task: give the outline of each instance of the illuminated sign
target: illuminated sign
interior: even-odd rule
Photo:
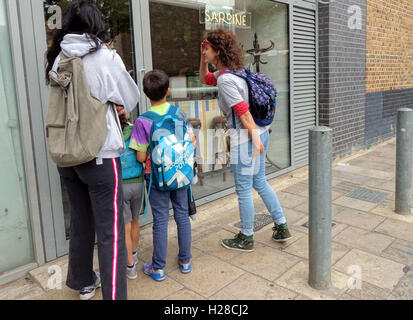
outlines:
[[[215,8],[208,7],[200,9],[200,24],[209,24],[227,26],[234,26],[238,28],[248,29],[251,28],[251,13],[244,11],[240,11],[230,8],[226,7],[222,8]]]

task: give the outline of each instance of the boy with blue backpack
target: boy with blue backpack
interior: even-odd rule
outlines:
[[[125,228],[125,235],[127,251],[127,267],[126,274],[129,279],[137,279],[137,273],[136,266],[138,262],[137,249],[140,235],[139,216],[142,210],[144,197],[143,176],[143,167],[141,163],[137,161],[136,151],[129,147],[133,128],[133,125],[128,122],[129,114],[127,114],[120,117],[124,140],[125,142],[125,150],[121,153],[122,177],[123,201],[123,209]]]
[[[146,74],[143,80],[144,91],[152,103],[150,110],[138,117],[135,123],[129,147],[137,151],[138,162],[145,162],[145,177],[149,201],[151,206],[153,218],[153,253],[152,260],[143,264],[143,272],[156,281],[163,281],[165,277],[165,272],[168,238],[169,200],[171,200],[174,212],[174,218],[178,227],[178,241],[179,245],[178,262],[182,273],[191,273],[191,226],[189,218],[188,199],[188,189],[194,176],[193,169],[194,163],[195,139],[192,128],[184,112],[178,108],[166,102],[169,91],[169,79],[165,72],[157,69]]]

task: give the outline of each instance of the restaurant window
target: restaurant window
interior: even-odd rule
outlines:
[[[218,103],[218,88],[200,84],[199,78],[200,44],[206,31],[222,27],[234,32],[244,51],[246,59],[246,67],[253,71],[259,71],[272,78],[278,93],[276,114],[271,129],[271,139],[267,156],[266,169],[267,174],[287,168],[291,165],[290,153],[289,61],[288,5],[268,0],[257,1],[253,0],[149,0],[151,44],[153,69],[163,69],[170,78],[171,93],[168,99],[169,103],[180,107],[198,130],[197,161],[199,165],[199,174],[200,182],[194,186],[195,198],[199,199],[234,186],[226,140],[222,134],[225,124]],[[210,72],[215,70],[210,66]]]

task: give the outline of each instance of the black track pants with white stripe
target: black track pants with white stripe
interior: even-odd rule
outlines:
[[[58,168],[60,174],[69,196],[71,208],[69,262],[66,285],[76,291],[94,283],[93,264],[93,252],[96,232],[98,244],[99,269],[102,283],[103,300],[127,300],[127,287],[126,272],[127,254],[125,242],[125,230],[123,214],[123,209],[121,167],[119,158],[115,159],[103,159],[101,164],[96,160],[74,167],[64,168]]]

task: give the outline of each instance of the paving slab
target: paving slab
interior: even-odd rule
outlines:
[[[337,171],[345,173],[349,173],[366,177],[383,179],[384,180],[391,180],[394,178],[395,174],[394,172],[391,172],[363,167],[352,165],[343,165],[341,166],[335,166],[333,170],[333,174]]]
[[[399,263],[357,249],[353,249],[348,253],[331,268],[346,274],[352,266],[358,266],[361,270],[361,279],[366,281],[380,288],[393,290],[393,289],[400,279],[404,274],[403,269],[405,266]]]
[[[333,177],[333,181],[334,179],[338,180],[345,181],[353,183],[360,185],[364,184],[366,182],[370,179],[370,177],[352,173],[336,170],[334,167],[332,171]]]
[[[384,289],[371,284],[366,281],[362,281],[361,284],[361,288],[347,289],[346,294],[356,299],[363,300],[383,300],[388,298],[391,293],[391,289]]]
[[[377,207],[378,205],[377,203],[356,199],[350,197],[344,196],[341,197],[334,200],[333,199],[333,204],[335,204],[343,207],[350,208],[363,211],[369,211]]]
[[[271,281],[273,281],[294,265],[298,263],[301,259],[292,255],[280,251],[271,247],[260,245],[262,244],[255,244],[254,247],[255,251],[250,253],[244,253],[231,260],[231,264],[246,271]]]
[[[346,209],[338,213],[333,216],[333,221],[346,224],[351,226],[355,226],[362,229],[370,230],[374,230],[374,229],[387,218],[353,209]]]
[[[379,161],[379,162],[395,166],[395,157],[385,157],[384,158],[383,153],[379,153],[378,151],[374,151],[367,155],[363,156],[363,160],[368,161]],[[396,149],[397,148],[394,148],[394,153]]]
[[[26,277],[1,286],[0,293],[0,301],[5,300],[32,300],[41,295],[45,292],[40,286],[40,285],[36,283],[28,277]]]
[[[283,212],[286,219],[288,225],[293,224],[297,221],[305,217],[306,214],[302,212],[295,209],[285,208],[283,208]]]
[[[346,181],[341,181],[334,186],[333,186],[332,190],[338,193],[345,195],[351,192],[360,186],[360,185]]]
[[[284,251],[291,254],[309,260],[309,244],[308,235],[298,240],[282,251]],[[344,246],[344,245],[332,242],[331,245],[331,263],[333,264],[343,257],[347,253],[349,252],[351,248]]]
[[[162,299],[165,300],[180,300],[184,301],[193,300],[206,300],[206,298],[192,291],[185,288],[173,293],[165,298]]]
[[[300,294],[295,298],[293,299],[296,300],[313,300],[309,297],[305,296],[301,294]]]
[[[369,252],[376,254],[380,254],[384,250],[395,240],[395,238],[366,230],[358,228],[351,226],[346,229],[334,237],[333,236],[333,241],[344,245],[348,247],[357,248]]]
[[[309,214],[309,200],[306,200],[305,202],[298,206],[293,209],[303,213],[308,216]],[[331,210],[332,208],[332,214],[333,216],[337,214],[346,209],[345,207],[338,205],[332,203]],[[335,199],[342,197],[342,194],[339,194]]]
[[[387,199],[386,199],[375,208],[374,209],[370,211],[370,213],[382,216],[388,218],[405,222],[412,223],[413,223],[413,216],[412,214],[408,215],[404,215],[398,214],[394,211],[395,209],[395,202],[391,200]]]
[[[394,171],[394,165],[377,161],[367,161],[362,158],[358,159],[356,159],[349,161],[349,164],[360,167],[365,168],[378,170],[386,172],[390,172]]]
[[[231,250],[224,248],[221,244],[222,239],[234,238],[235,234],[225,230],[220,231],[212,234],[197,241],[193,242],[192,246],[198,249],[207,254],[214,256],[223,260],[231,260],[238,255],[242,254],[242,252]]]
[[[276,284],[293,291],[301,294],[311,299],[320,300],[334,300],[340,297],[344,292],[347,288],[347,284],[348,276],[339,272],[335,270],[332,270],[331,275],[331,280],[332,284],[331,288],[324,290],[317,290],[312,288],[308,283],[309,267],[307,262],[300,262],[288,271],[281,277],[275,281]]]
[[[169,277],[173,279],[192,291],[204,297],[208,298],[226,286],[240,277],[245,271],[219,259],[212,256],[203,255],[203,256],[193,259],[193,271],[189,274],[183,274],[178,270],[175,271],[169,274]]]
[[[56,289],[50,290],[46,292],[42,295],[35,298],[35,300],[79,300],[79,291],[76,291],[69,288],[65,285],[64,286],[63,284],[62,289]],[[102,299],[101,289],[100,288],[96,290],[96,294],[94,298],[91,299],[93,300],[97,300]]]
[[[306,196],[308,197],[309,192],[308,183],[306,183],[300,182],[282,190],[282,192],[290,193],[296,195],[302,196]]]
[[[366,187],[371,187],[375,188],[392,192],[395,192],[395,181],[393,180],[386,180],[375,178],[371,178],[373,179],[370,179],[362,185],[368,186]]]
[[[392,219],[388,219],[385,221],[376,228],[375,231],[378,232],[386,234],[396,238],[408,241],[413,242],[413,223],[403,222],[405,221],[400,221]]]
[[[299,220],[290,227],[294,231],[299,231],[303,233],[308,234],[309,232],[309,217],[305,217],[305,218]],[[333,237],[348,227],[348,225],[332,221],[332,226],[331,233],[332,237]]]
[[[347,294],[343,294],[338,300],[359,300],[359,299],[354,297]]]
[[[192,242],[198,241],[198,240],[208,236],[212,234],[222,230],[220,227],[212,223],[207,225],[204,224],[196,227],[197,228],[192,228],[191,232],[192,236]]]
[[[171,277],[166,272],[166,280],[159,282],[154,281],[150,276],[143,274],[142,270],[143,262],[137,265],[138,269],[138,278],[134,280],[127,279],[128,283],[127,282],[128,290],[128,300],[159,300],[167,297],[174,293],[178,292],[179,290],[183,289],[183,285],[179,283]]]
[[[381,256],[397,262],[401,263],[405,265],[412,265],[413,263],[413,242],[409,242],[404,240],[397,240],[391,244],[387,249],[382,252]]]
[[[301,204],[307,200],[307,197],[296,195],[290,193],[282,192],[277,192],[277,195],[281,205],[284,208],[292,208],[296,207]]]
[[[413,265],[410,266],[405,268],[405,274],[401,279],[392,293],[389,297],[388,299],[393,300],[413,300]]]
[[[292,300],[298,295],[297,293],[281,287],[272,282],[251,274],[245,274],[212,296],[211,295],[210,300]]]

